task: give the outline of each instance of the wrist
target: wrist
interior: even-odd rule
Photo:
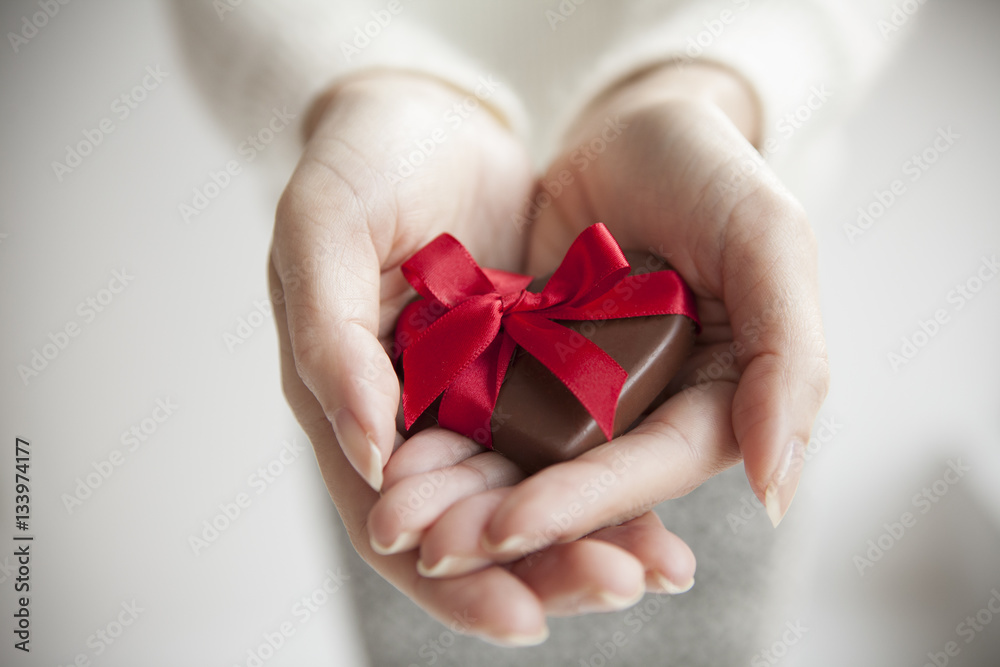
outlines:
[[[759,99],[750,84],[736,72],[722,65],[702,62],[694,63],[671,61],[646,68],[621,79],[606,89],[588,105],[571,131],[571,136],[576,135],[589,126],[593,119],[603,119],[610,115],[630,114],[654,106],[671,103],[710,104],[720,109],[751,144],[758,145],[762,137],[762,126],[763,115]]]
[[[485,114],[489,119],[510,130],[511,124],[508,118],[496,108],[473,92],[464,89],[449,81],[424,72],[399,69],[371,69],[354,73],[338,80],[319,95],[310,106],[303,124],[303,140],[308,141],[324,118],[335,106],[336,101],[355,95],[367,96],[374,95],[385,95],[391,99],[422,100],[429,105],[436,105],[445,109],[457,104],[465,105],[464,114]],[[475,100],[472,111],[468,110],[470,98]]]

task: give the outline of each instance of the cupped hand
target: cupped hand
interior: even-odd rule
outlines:
[[[651,514],[586,539],[545,549],[526,562],[490,567],[457,579],[443,580],[420,576],[417,552],[401,553],[415,546],[420,536],[406,536],[385,547],[369,529],[368,516],[382,489],[396,484],[383,476],[384,464],[400,441],[394,429],[400,389],[389,358],[392,328],[402,307],[412,294],[397,267],[440,232],[449,232],[461,240],[483,266],[522,270],[525,238],[510,223],[532,189],[532,176],[527,156],[501,121],[479,100],[435,80],[414,75],[384,72],[347,80],[318,101],[307,123],[307,147],[278,207],[269,272],[281,351],[283,388],[290,405],[313,444],[324,479],[356,549],[373,568],[435,617],[454,628],[504,644],[534,644],[546,637],[545,615],[622,608],[644,593],[647,573],[669,554],[686,552]],[[499,466],[486,485],[497,487],[520,480],[519,472]]]
[[[665,66],[628,80],[590,105],[571,133],[565,153],[553,163],[534,199],[539,210],[528,251],[528,273],[543,274],[553,269],[578,233],[589,224],[604,222],[624,248],[647,249],[665,256],[695,291],[703,327],[692,358],[671,385],[675,394],[630,432],[571,461],[555,465],[517,483],[475,492],[473,483],[439,492],[420,516],[400,516],[405,497],[392,488],[371,513],[371,528],[388,539],[415,529],[425,530],[421,544],[421,570],[432,576],[455,576],[493,562],[508,562],[640,516],[664,500],[683,495],[742,458],[750,484],[775,526],[783,518],[795,493],[812,424],[828,390],[828,369],[818,301],[815,240],[801,207],[766,166],[752,144],[758,139],[759,112],[749,88],[731,72],[709,65]],[[462,464],[488,479],[509,463],[474,453]],[[675,565],[661,564],[670,587],[684,589],[682,573],[694,566],[679,557]],[[448,469],[448,482],[459,486],[463,475]]]

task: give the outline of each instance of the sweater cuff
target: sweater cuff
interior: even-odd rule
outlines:
[[[845,4],[818,0],[711,0],[687,4],[661,17],[655,26],[598,62],[595,73],[568,106],[559,128],[565,131],[588,102],[614,84],[640,71],[668,62],[680,67],[699,61],[720,64],[744,77],[761,101],[762,122],[761,147],[790,136],[822,107],[845,107],[857,100],[884,60],[888,49],[871,18]],[[823,113],[832,118],[835,113]]]

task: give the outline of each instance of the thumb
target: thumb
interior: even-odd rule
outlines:
[[[392,452],[395,435],[395,416],[399,398],[399,385],[389,359],[379,340],[381,260],[371,230],[375,220],[395,220],[392,203],[364,191],[325,170],[312,170],[304,164],[285,192],[277,209],[272,261],[283,290],[289,335],[296,371],[323,409],[349,462],[375,490],[381,490],[384,463]]]
[[[743,199],[733,211],[727,230],[723,255],[724,297],[730,316],[735,346],[742,347],[741,375],[733,403],[733,428],[743,456],[748,480],[776,527],[787,511],[797,487],[813,422],[828,391],[829,371],[819,305],[815,239],[800,206],[786,193],[762,186]]]

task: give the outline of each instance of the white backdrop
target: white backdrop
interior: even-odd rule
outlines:
[[[273,322],[266,308],[265,262],[275,201],[294,160],[295,136],[280,135],[252,164],[218,125],[189,79],[162,6],[148,3],[70,3],[15,52],[8,42],[0,47],[3,170],[0,201],[0,472],[0,663],[17,665],[104,665],[251,664],[262,645],[267,665],[363,664],[332,510],[311,452],[280,396]],[[949,665],[996,665],[1000,617],[972,632],[964,619],[986,608],[1000,580],[1000,306],[998,189],[1000,6],[989,0],[927,3],[911,26],[887,38],[908,40],[897,61],[853,118],[835,130],[814,133],[810,118],[774,159],[779,171],[809,209],[820,241],[823,300],[835,381],[796,504],[774,539],[794,557],[774,573],[773,640],[761,643],[758,664],[920,664],[955,642]],[[31,535],[31,654],[14,651],[15,535]],[[30,441],[30,521],[26,531],[14,528],[14,438]],[[199,214],[185,221],[179,209],[234,159],[239,170]],[[18,31],[39,5],[19,0],[0,8],[2,32]],[[52,166],[88,135],[97,146],[67,173]],[[748,521],[766,521],[753,500],[744,511]],[[873,219],[852,230],[862,207]]]

